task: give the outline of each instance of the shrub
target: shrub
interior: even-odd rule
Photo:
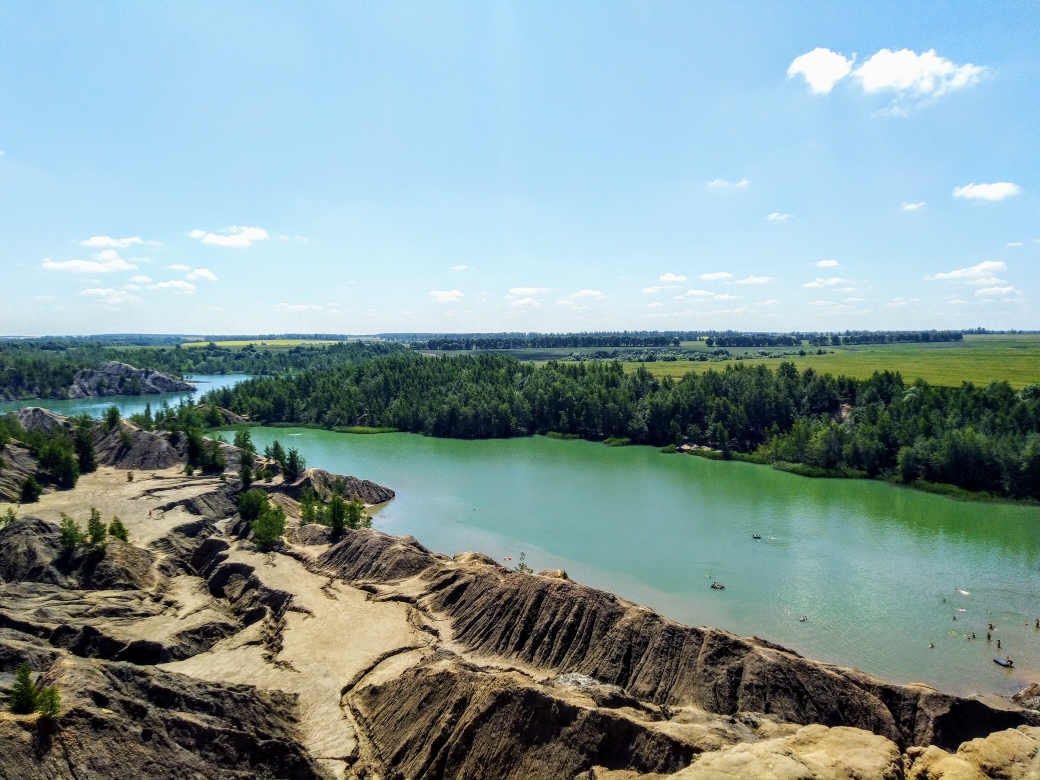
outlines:
[[[243,489],[248,490],[253,481],[253,472],[250,464],[243,462],[239,474]]]
[[[91,544],[95,546],[103,546],[107,537],[107,528],[101,518],[100,512],[96,508],[92,507],[90,511],[90,517],[88,521],[87,531],[87,535]]]
[[[20,503],[33,503],[37,501],[42,491],[42,489],[39,484],[33,476],[29,475],[22,482],[20,490]]]
[[[70,552],[84,541],[84,535],[81,529],[73,518],[62,512],[61,517],[59,544],[64,552]]]
[[[327,513],[328,520],[334,534],[337,535],[341,534],[346,527],[347,511],[347,504],[340,495],[334,494],[329,503]]]
[[[193,476],[195,469],[191,463],[187,463],[184,469],[184,473],[189,476]]]
[[[97,463],[92,434],[93,420],[87,415],[83,415],[75,419],[75,431],[73,443],[74,450],[77,457],[80,473],[89,473],[97,470]]]
[[[289,448],[284,465],[284,480],[287,482],[294,482],[306,468],[306,460],[301,456],[296,448]]]
[[[252,523],[258,519],[264,508],[268,506],[267,494],[257,488],[240,493],[238,501],[238,508],[241,518],[247,522]]]
[[[285,532],[286,524],[286,518],[284,510],[281,506],[268,504],[262,509],[258,518],[252,523],[253,537],[254,543],[262,549],[268,549],[275,545]]]
[[[16,678],[9,695],[8,704],[10,711],[16,714],[30,714],[36,710],[37,704],[37,692],[30,667],[24,663],[17,669]]]
[[[16,520],[17,518],[15,511],[10,507],[8,507],[4,515],[0,517],[0,527]]]
[[[129,532],[118,516],[113,516],[112,520],[108,527],[108,533],[113,537],[125,543],[129,541]]]

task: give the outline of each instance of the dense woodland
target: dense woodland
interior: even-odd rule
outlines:
[[[324,369],[340,362],[400,351],[405,348],[396,343],[354,342],[315,346],[299,346],[284,350],[265,350],[250,346],[237,350],[221,348],[212,343],[206,346],[185,348],[179,346],[163,347],[122,348],[103,343],[52,341],[0,341],[0,397],[21,398],[25,397],[64,398],[77,371],[86,368],[91,369],[106,361],[126,362],[137,368],[155,369],[170,375],[243,373],[255,375],[278,375],[307,368]]]
[[[1007,496],[1040,498],[1040,385],[1016,393],[1006,382],[955,388],[905,383],[900,375],[884,371],[864,381],[799,370],[791,363],[782,363],[775,369],[730,365],[724,370],[659,381],[643,368],[627,374],[618,362],[549,363],[539,367],[500,354],[435,358],[405,353],[337,365],[323,371],[303,371],[285,377],[253,379],[206,395],[208,401],[265,423],[308,423],[330,428],[355,426],[386,427],[440,437],[485,438],[548,433],[658,445],[690,443],[716,448],[723,456],[797,464],[812,472],[921,480]]]

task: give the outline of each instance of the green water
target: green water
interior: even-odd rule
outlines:
[[[63,415],[76,415],[86,413],[96,418],[101,417],[108,408],[115,404],[123,417],[144,412],[146,404],[150,404],[153,410],[157,409],[164,401],[171,406],[175,406],[183,400],[190,401],[213,389],[229,387],[251,377],[247,375],[237,374],[227,375],[188,375],[184,379],[197,383],[195,392],[180,392],[132,396],[117,396],[68,400],[40,399],[0,403],[0,414],[26,407],[35,406],[46,408]]]
[[[576,581],[613,591],[687,624],[710,625],[779,642],[813,658],[856,667],[893,681],[920,681],[957,693],[1013,692],[1040,676],[1040,634],[1032,623],[1040,614],[1040,510],[1032,507],[965,503],[875,482],[807,479],[760,466],[664,454],[647,447],[612,448],[583,441],[556,441],[542,437],[489,441],[431,439],[410,434],[354,435],[304,429],[253,429],[253,439],[261,448],[275,439],[300,449],[310,465],[370,479],[395,489],[398,498],[377,513],[374,526],[391,533],[412,534],[428,547],[447,553],[478,549],[500,559],[525,551],[533,568],[564,568]],[[998,638],[1017,666],[1009,672],[993,663]],[[989,622],[996,625],[991,644],[985,641]],[[713,579],[725,584],[723,592],[709,589]]]
[[[577,581],[612,591],[687,624],[710,625],[779,642],[813,658],[856,667],[893,681],[920,681],[956,693],[1009,693],[1040,677],[1040,632],[1032,627],[1040,612],[1040,510],[1034,507],[964,503],[875,482],[808,479],[749,464],[717,462],[640,447],[617,448],[581,441],[556,441],[541,437],[488,441],[432,439],[409,434],[353,435],[314,430],[253,428],[253,438],[260,448],[276,439],[301,450],[310,465],[374,480],[395,489],[397,498],[378,512],[374,526],[391,533],[411,534],[432,549],[447,553],[478,549],[501,560],[524,553],[534,569],[563,568]],[[101,414],[114,400],[125,416],[190,394],[5,404],[0,411],[36,403],[66,414]],[[1010,672],[992,663],[998,638],[1017,664]],[[205,376],[200,391],[243,379],[235,376]],[[990,622],[996,626],[991,644],[984,638]],[[709,589],[713,579],[725,584],[723,592]]]

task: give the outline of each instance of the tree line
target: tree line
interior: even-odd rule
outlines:
[[[277,378],[258,378],[208,393],[205,400],[265,423],[308,423],[330,428],[359,426],[385,427],[439,437],[484,438],[553,433],[596,440],[619,439],[660,446],[692,443],[766,462],[788,462],[829,473],[851,473],[944,483],[1005,496],[1040,498],[1040,385],[1016,392],[1004,381],[980,387],[967,383],[955,388],[905,381],[898,373],[882,372],[864,380],[818,373],[784,361],[775,369],[740,364],[679,379],[657,379],[642,367],[628,374],[618,362],[547,363],[539,368],[506,355],[485,354],[432,358],[406,352]]]

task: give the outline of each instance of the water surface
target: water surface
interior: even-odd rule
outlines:
[[[584,441],[557,441],[540,437],[485,441],[434,439],[409,434],[353,435],[314,430],[255,428],[252,437],[261,448],[275,439],[300,449],[310,465],[374,480],[395,489],[398,498],[377,512],[375,526],[390,533],[412,534],[431,549],[449,554],[475,549],[502,559],[525,552],[533,569],[564,568],[576,581],[608,589],[689,625],[714,625],[742,635],[756,635],[787,645],[810,657],[855,667],[897,682],[921,681],[955,693],[1012,692],[1038,677],[1040,634],[1033,626],[1040,613],[1040,510],[1034,507],[966,503],[871,481],[807,479],[756,465],[663,454],[646,447],[612,448]],[[998,638],[1018,668],[1009,672],[993,664]],[[985,635],[990,621],[997,627],[989,644]],[[726,585],[724,592],[709,589],[714,579]]]

